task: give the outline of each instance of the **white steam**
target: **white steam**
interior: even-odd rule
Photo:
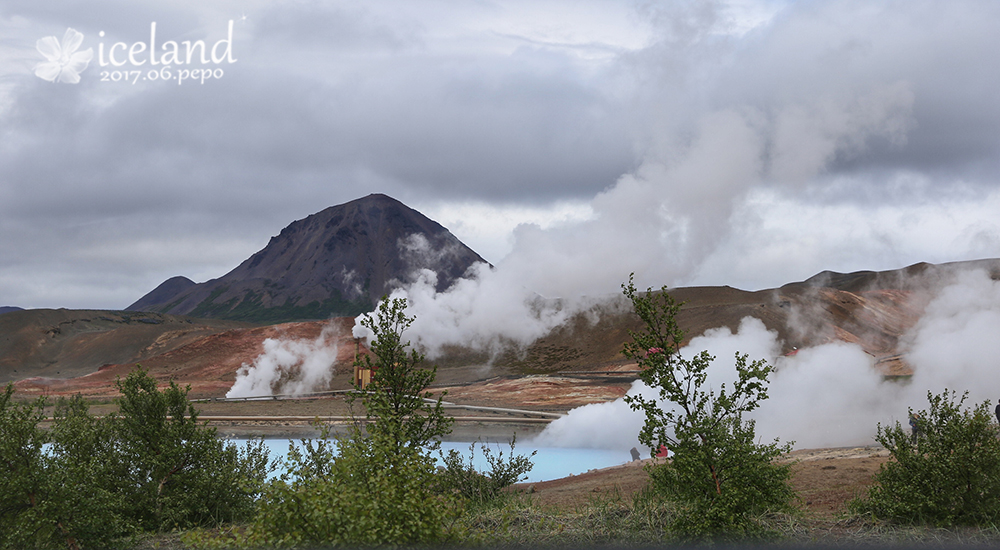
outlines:
[[[926,409],[926,392],[939,393],[946,389],[970,393],[966,406],[1000,398],[1000,338],[1000,284],[981,271],[962,272],[955,282],[942,289],[926,309],[925,314],[906,336],[912,346],[906,358],[915,370],[910,382],[885,381],[874,368],[874,359],[855,344],[836,342],[800,350],[795,356],[778,357],[777,336],[756,319],[745,317],[735,335],[727,329],[714,329],[695,339],[681,352],[685,357],[705,349],[716,357],[709,370],[708,386],[715,388],[734,377],[733,351],[747,352],[751,359],[766,359],[777,367],[770,379],[769,398],[748,417],[755,419],[761,441],[794,441],[796,448],[834,447],[873,444],[877,427],[905,419],[908,407]],[[636,436],[644,421],[642,414],[629,409],[622,399],[611,403],[584,406],[570,411],[568,416],[552,423],[534,442],[541,445],[626,449],[639,443]],[[628,393],[654,398],[656,392],[637,381]]]
[[[422,347],[430,358],[434,358],[445,344],[457,344],[495,352],[504,343],[528,344],[565,322],[576,309],[553,303],[529,292],[511,278],[511,272],[501,270],[493,271],[488,265],[480,263],[470,267],[471,278],[458,279],[448,291],[439,293],[435,290],[437,275],[432,270],[424,269],[415,274],[415,281],[407,287],[395,290],[389,298],[406,298],[408,302],[407,314],[416,318],[412,330],[407,336]],[[352,334],[359,338],[371,338],[370,330],[360,325],[362,317],[358,317]]]
[[[335,371],[336,361],[339,348],[338,343],[339,330],[333,325],[327,325],[316,339],[311,340],[305,339],[281,339],[269,338],[263,341],[264,352],[255,359],[252,365],[244,363],[238,371],[236,381],[225,397],[251,397],[283,394],[288,395],[298,395],[326,389]]]
[[[609,97],[627,96],[637,164],[594,196],[578,198],[587,214],[550,225],[525,223],[512,230],[510,253],[493,261],[497,269],[476,268],[474,279],[437,294],[425,277],[397,294],[409,296],[416,319],[411,337],[434,351],[446,344],[496,345],[500,341],[529,342],[571,315],[576,297],[610,295],[634,271],[638,288],[722,283],[752,290],[812,275],[821,270],[890,269],[918,261],[941,262],[974,255],[987,256],[1000,252],[993,212],[1000,203],[1000,192],[960,183],[963,177],[940,180],[924,170],[926,142],[944,144],[949,132],[935,132],[936,114],[966,109],[940,94],[940,72],[964,66],[966,38],[952,40],[949,24],[924,9],[871,8],[853,1],[788,6],[745,39],[719,40],[739,26],[725,8],[711,2],[652,7],[653,44],[622,56],[618,69],[606,75]],[[933,53],[930,64],[899,65],[899,45]],[[995,41],[977,18],[955,15],[977,40]],[[934,40],[922,40],[928,28],[938,29]],[[975,116],[954,123],[959,129]],[[538,299],[562,298],[558,304]]]
[[[797,193],[805,175],[816,175],[838,154],[856,150],[872,136],[902,140],[912,99],[902,87],[895,85],[841,100],[830,99],[814,104],[793,104],[772,114],[746,109],[725,109],[704,113],[691,123],[686,140],[656,142],[639,167],[590,200],[591,218],[543,228],[533,224],[519,225],[513,232],[514,246],[493,271],[484,265],[475,266],[468,277],[443,292],[435,292],[435,275],[427,270],[413,276],[414,282],[396,291],[393,297],[408,297],[411,314],[417,317],[411,337],[432,355],[444,345],[455,344],[491,348],[504,341],[526,344],[544,335],[591,302],[580,296],[607,296],[634,272],[637,287],[689,284],[718,250],[730,240],[737,222],[755,218],[745,210],[758,189],[771,187]]]
[[[392,297],[406,297],[415,322],[408,336],[432,357],[448,343],[494,350],[507,343],[527,345],[593,303],[585,298],[612,295],[633,271],[637,288],[719,283],[758,289],[761,281],[802,279],[822,270],[889,269],[917,261],[945,261],[971,255],[996,255],[1000,247],[993,215],[1000,197],[991,184],[980,189],[937,177],[923,169],[927,149],[908,145],[916,138],[944,147],[949,132],[936,132],[934,112],[950,112],[960,107],[939,97],[940,71],[966,57],[964,40],[948,41],[947,21],[919,9],[900,18],[897,9],[870,9],[855,2],[798,5],[756,30],[751,41],[718,40],[729,20],[711,4],[670,4],[658,12],[655,44],[624,56],[618,78],[637,78],[628,84],[637,166],[588,200],[588,216],[553,225],[521,224],[512,233],[512,250],[491,269],[481,264],[444,292],[435,292],[436,274],[424,270]],[[869,443],[876,424],[905,416],[907,406],[922,407],[926,390],[976,388],[976,399],[1000,394],[998,383],[990,381],[996,329],[992,319],[1000,308],[985,288],[966,291],[981,301],[961,316],[953,308],[964,308],[957,290],[943,293],[911,335],[910,361],[917,371],[909,386],[887,384],[873,372],[872,359],[855,345],[831,343],[782,360],[772,380],[771,399],[755,414],[761,433],[806,446]],[[735,349],[774,362],[777,358],[776,337],[748,320],[736,334],[712,330],[691,344],[694,350],[709,349],[717,358],[711,380],[714,385],[728,378]],[[597,429],[590,417],[610,417],[602,426],[635,426],[627,407],[611,404],[586,407],[553,424],[545,436],[580,444],[594,440],[616,446],[621,433],[587,435]],[[899,66],[899,43],[944,54],[939,65]],[[927,36],[925,28],[937,28],[940,40],[912,42],[912,37]],[[968,116],[954,123],[963,129]]]
[[[926,402],[925,395],[928,390],[938,393],[946,388],[960,392],[968,390],[970,401],[977,403],[990,399],[994,402],[1000,397],[1000,292],[1000,282],[991,279],[984,271],[978,270],[959,274],[955,283],[945,287],[927,307],[924,315],[910,333],[912,343],[907,358],[915,370],[911,386],[916,393],[911,397]]]
[[[590,404],[575,408],[566,416],[550,423],[541,434],[532,439],[531,444],[546,447],[594,448],[609,449],[628,449],[634,446],[642,448],[638,441],[638,434],[643,425],[644,417],[641,413],[633,411],[623,398],[609,402]],[[635,381],[627,394],[631,395],[641,394],[645,399],[655,399],[656,393],[640,381]]]
[[[800,350],[796,356],[780,358],[777,362],[778,370],[771,378],[769,397],[750,417],[756,419],[758,435],[767,442],[779,437],[782,441],[794,441],[797,448],[835,447],[871,444],[878,422],[885,423],[906,414],[906,405],[898,404],[898,385],[883,381],[882,377],[874,368],[874,359],[855,344],[837,342]],[[902,413],[895,409],[902,405]]]

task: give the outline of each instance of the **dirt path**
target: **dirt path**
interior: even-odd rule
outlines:
[[[785,460],[793,461],[791,483],[798,496],[798,504],[809,517],[832,519],[847,511],[845,503],[862,492],[871,484],[872,476],[889,458],[886,450],[876,447],[802,450],[790,453]],[[651,459],[598,470],[561,479],[522,485],[517,486],[531,493],[536,504],[567,510],[577,509],[595,500],[615,498],[631,501],[633,495],[646,485],[648,477],[644,467]]]

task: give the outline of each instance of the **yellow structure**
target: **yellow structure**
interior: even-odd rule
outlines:
[[[354,375],[353,382],[355,386],[360,389],[364,389],[371,383],[371,378],[372,370],[368,368],[364,368],[360,366],[358,361],[356,361],[354,367]],[[360,354],[360,339],[355,337],[356,349],[356,358],[358,358]]]
[[[354,369],[354,385],[360,389],[365,389],[371,381],[371,369],[365,368],[361,368],[359,365],[355,364]]]

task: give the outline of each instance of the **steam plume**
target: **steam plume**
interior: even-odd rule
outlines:
[[[252,365],[244,363],[238,371],[236,381],[225,397],[249,397],[282,394],[298,395],[311,392],[325,390],[334,373],[339,346],[338,342],[339,328],[330,323],[323,330],[319,336],[313,340],[301,339],[284,339],[268,338],[263,342],[264,352],[255,359]]]
[[[835,447],[873,444],[878,424],[889,425],[906,418],[908,408],[927,408],[926,392],[939,393],[947,388],[961,393],[969,390],[970,404],[1000,398],[1000,380],[996,377],[1000,343],[995,335],[1000,333],[1000,283],[981,270],[960,273],[954,282],[944,287],[928,305],[922,318],[905,337],[911,347],[905,357],[915,371],[910,382],[885,381],[874,368],[874,359],[855,344],[836,342],[799,350],[794,357],[778,357],[777,333],[767,331],[757,319],[745,318],[735,334],[726,329],[714,329],[695,339],[681,352],[685,357],[704,349],[716,357],[709,370],[708,385],[717,388],[721,382],[734,379],[733,350],[740,350],[755,358],[767,359],[777,367],[770,384],[768,400],[749,416],[757,421],[758,435],[764,440],[794,441],[796,448]],[[536,439],[536,443],[557,446],[589,446],[625,449],[637,443],[636,435],[644,422],[641,414],[630,410],[622,399],[611,403],[584,406],[570,411],[568,416],[553,423]],[[628,392],[654,398],[656,392],[637,381]]]

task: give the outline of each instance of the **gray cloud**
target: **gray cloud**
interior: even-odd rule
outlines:
[[[735,263],[757,271],[740,276],[746,285],[777,285],[812,269],[892,267],[872,263],[963,259],[964,255],[999,254],[996,223],[985,213],[949,228],[954,244],[935,249],[917,246],[884,219],[946,219],[942,212],[969,212],[966,204],[989,203],[997,187],[1000,69],[988,55],[998,49],[997,4],[985,1],[772,3],[681,2],[627,8],[597,1],[573,13],[595,12],[583,20],[544,14],[546,5],[425,3],[205,2],[100,4],[7,2],[0,8],[0,58],[16,61],[0,71],[0,305],[94,307],[122,307],[169,276],[218,277],[294,219],[372,192],[385,192],[412,204],[487,203],[539,207],[589,199],[596,218],[546,229],[520,228],[508,264],[545,293],[561,293],[550,282],[566,281],[569,292],[612,288],[631,269],[646,270],[650,284],[715,281]],[[166,38],[217,40],[233,18],[235,62],[220,79],[199,85],[101,83],[95,61],[79,85],[53,85],[30,74],[35,40],[72,26],[85,34],[84,48],[98,46],[98,30],[114,41],[144,40],[153,20]],[[807,248],[794,225],[830,219],[843,207],[873,242],[852,252],[844,242],[823,241],[829,252],[757,266],[746,257]],[[897,218],[868,215],[884,200],[901,207]],[[108,242],[131,252],[108,263]],[[786,212],[816,211],[808,222]],[[210,259],[187,247],[214,251]]]

